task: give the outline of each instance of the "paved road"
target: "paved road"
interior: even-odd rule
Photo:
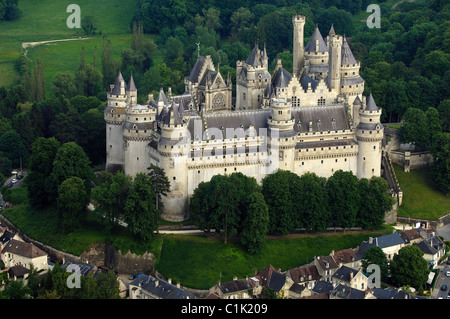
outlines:
[[[438,229],[437,230],[438,235],[443,237],[446,240],[450,240],[450,224],[447,225]]]

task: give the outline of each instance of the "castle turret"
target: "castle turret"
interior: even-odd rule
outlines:
[[[356,129],[356,135],[359,147],[358,152],[357,178],[370,178],[373,176],[380,176],[381,172],[382,138],[383,138],[384,130],[383,126],[380,122],[380,120],[382,109],[377,106],[373,98],[371,93],[366,102],[364,97],[363,100],[362,107],[359,111],[359,123]]]
[[[328,48],[320,32],[318,27],[316,25],[316,28],[305,48],[305,59],[307,66],[307,74],[312,78],[316,80],[325,79],[328,73],[329,55]]]
[[[152,139],[152,135],[156,127],[156,109],[148,105],[140,105],[138,104],[129,108],[126,114],[127,118],[124,124],[124,129],[123,134],[125,154],[125,160],[124,171],[126,175],[134,176],[140,172],[146,172],[150,164],[154,164],[150,155],[150,142]]]
[[[173,103],[161,119],[160,128],[161,126],[161,136],[158,143],[158,152],[160,156],[160,167],[164,169],[166,175],[170,182],[170,192],[167,197],[163,197],[164,209],[162,218],[166,220],[176,221],[180,221],[187,218],[186,213],[188,209],[188,156],[190,156],[190,135],[187,126],[187,122],[183,118],[179,111],[179,104]]]
[[[123,135],[123,126],[126,116],[127,101],[126,90],[126,84],[120,71],[114,85],[111,85],[110,91],[107,95],[107,105],[104,112],[104,118],[106,122],[106,170],[113,172],[120,170],[124,171],[124,158]]]
[[[135,106],[137,103],[137,90],[132,74],[131,75],[130,80],[128,85],[126,93],[128,98],[127,103],[130,107]]]
[[[364,89],[364,81],[359,74],[360,62],[356,60],[353,54],[345,37],[344,36],[341,51],[341,64],[340,71],[341,79],[340,94],[346,94],[348,98],[348,102],[351,106],[357,96],[362,97]]]
[[[342,40],[342,36],[336,35],[329,35],[329,43],[328,47],[329,51],[329,57],[328,80],[328,85],[331,90],[335,90],[339,91],[341,83],[341,72],[340,67],[341,69]]]
[[[304,33],[305,17],[300,15],[295,15],[292,20],[293,24],[293,74],[295,74],[298,78],[304,65],[305,58],[304,57]]]

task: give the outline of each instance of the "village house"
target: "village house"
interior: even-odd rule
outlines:
[[[7,268],[11,268],[15,266],[21,266],[29,270],[32,263],[36,270],[48,270],[47,258],[47,254],[43,251],[31,243],[27,243],[15,239],[11,239],[5,246],[1,252],[1,256],[2,260]]]
[[[332,256],[316,256],[318,257],[314,257],[313,264],[316,266],[320,276],[321,276],[322,280],[325,281],[331,282],[332,275],[333,275],[335,271],[339,268],[339,266],[335,261]]]
[[[418,243],[423,240],[418,230],[416,229],[408,229],[410,230],[405,230],[399,233],[402,239],[404,240],[405,244],[413,244]]]
[[[219,281],[216,285],[210,288],[210,294],[214,293],[222,299],[252,299],[254,294],[254,288],[248,279],[238,279],[235,276],[232,281],[224,282],[223,283]]]
[[[332,276],[333,285],[337,285],[341,284],[349,287],[365,291],[367,288],[368,279],[361,271],[350,268],[346,266],[341,266]]]
[[[132,281],[129,285],[129,298],[132,299],[197,299],[197,297],[181,288],[179,284],[175,285],[172,284],[171,281],[167,281],[154,277],[150,275],[142,275]]]
[[[357,256],[354,250],[354,249],[351,248],[335,252],[334,250],[333,250],[330,255],[331,255],[337,264],[346,266],[355,269],[360,269],[362,265],[361,266],[361,261]]]
[[[398,251],[406,245],[405,241],[402,238],[398,232],[394,231],[393,233],[386,235],[381,236],[374,238],[370,237],[368,241],[362,242],[360,246],[356,250],[356,254],[359,259],[363,259],[366,251],[372,247],[380,247],[387,257],[389,262],[390,262],[395,254],[398,254]]]

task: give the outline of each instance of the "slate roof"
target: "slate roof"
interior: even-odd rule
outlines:
[[[317,256],[317,260],[322,269],[326,270],[327,269],[335,269],[339,268],[339,266],[334,260],[331,256],[319,256],[318,258]]]
[[[66,260],[64,264],[60,267],[66,270],[67,271],[79,273],[80,275],[87,276],[92,273],[93,273],[96,268],[96,266],[85,263],[73,261],[74,260]]]
[[[112,95],[120,95],[120,92],[121,82],[124,81],[123,77],[121,72],[119,72],[118,76],[110,93]],[[125,91],[127,88],[127,86],[125,82]]]
[[[267,58],[267,54],[264,47],[264,53],[262,57],[257,43],[255,43],[255,45],[252,51],[248,57],[246,61],[246,63],[254,67],[258,67],[262,66],[262,60],[264,57]]]
[[[377,246],[383,249],[384,248],[390,247],[392,246],[404,244],[405,242],[401,237],[399,233],[395,232],[390,234],[374,238],[371,244],[369,241],[365,241],[360,245],[358,250],[356,254],[359,259],[363,259],[365,253],[368,249],[372,247]]]
[[[286,280],[286,275],[278,272],[272,272],[268,286],[270,288],[276,292],[279,292],[285,284]]]
[[[331,282],[325,281],[317,281],[314,286],[312,290],[313,293],[317,294],[330,293],[330,292],[333,288],[333,286]]]
[[[400,233],[401,238],[406,242],[404,243],[409,243],[414,240],[417,239],[421,239],[421,237],[417,229],[411,229],[409,230],[405,230],[401,232]]]
[[[354,277],[355,276],[358,274],[358,270],[356,270],[346,266],[342,266],[333,274],[332,278],[336,278],[343,281],[350,283],[351,279],[351,275],[352,273]]]
[[[197,60],[194,66],[191,71],[190,75],[189,75],[188,79],[190,82],[197,83],[199,80],[199,76],[202,69],[204,63],[206,59],[204,56],[198,56]]]
[[[335,106],[308,107],[293,108],[291,112],[295,120],[294,128],[297,132],[304,133],[309,132],[309,122],[312,122],[313,131],[317,132],[324,131],[332,131],[349,129],[349,125],[343,104]]]
[[[350,65],[357,64],[357,62],[353,54],[345,37],[344,36],[343,44],[341,50],[341,65]]]
[[[292,77],[292,74],[291,74],[286,70],[284,68],[280,67],[276,72],[273,77],[272,82],[272,86],[275,88],[286,88],[288,85]]]
[[[348,249],[343,250],[335,252],[334,251],[333,258],[334,258],[336,262],[340,262],[344,263],[344,264],[353,262],[358,260],[354,250],[350,248]]]
[[[2,244],[4,246],[7,242],[13,238],[15,234],[7,230],[5,230],[3,234],[0,238],[0,244]]]
[[[315,90],[318,84],[318,82],[307,75],[305,74],[304,73],[301,77],[300,82],[304,90],[307,90],[308,88],[309,83],[311,83],[311,89],[314,90]]]
[[[252,289],[254,288],[252,286],[247,279],[238,279],[219,284],[219,286],[223,294],[231,294]]]
[[[318,48],[318,52],[328,52],[328,48],[320,32],[318,27],[316,25],[316,28],[305,48],[305,51],[314,52],[316,52],[316,40],[318,40],[319,47]]]
[[[365,292],[357,289],[353,288],[340,284],[339,284],[330,292],[330,296],[332,296],[344,299],[364,299],[365,297]]]
[[[128,91],[133,92],[137,91],[137,88],[136,88],[134,80],[132,74],[131,75],[128,87]]]
[[[384,289],[380,288],[377,288],[373,289],[372,294],[373,295],[378,299],[426,299],[425,297],[417,296],[415,296],[407,292],[406,292],[392,288],[388,288]]]
[[[39,257],[47,255],[46,253],[31,243],[27,243],[13,239],[11,239],[2,250],[2,253],[10,253],[25,257],[30,259]]]
[[[162,299],[197,299],[196,296],[172,284],[170,284],[166,281],[156,278],[150,275],[142,275],[134,280],[129,284],[135,286],[139,286],[143,289],[156,296]]]
[[[365,110],[370,111],[378,111],[379,108],[378,107],[375,102],[374,98],[373,97],[371,92],[368,98]]]

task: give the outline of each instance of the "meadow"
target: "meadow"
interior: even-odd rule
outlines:
[[[91,40],[62,42],[29,48],[27,55],[31,61],[41,57],[45,63],[47,87],[50,87],[52,79],[57,72],[74,71],[79,65],[81,49],[85,46],[87,63],[93,63],[93,51],[97,46],[99,61],[101,56],[102,39],[105,34],[111,41],[113,49],[113,59],[120,59],[120,54],[123,49],[129,48],[131,44],[130,21],[138,0],[121,1],[117,0],[80,0],[76,2],[81,7],[81,18],[88,16],[93,16],[97,22],[99,34],[93,35]],[[0,87],[16,84],[19,79],[19,73],[15,66],[17,60],[23,50],[22,43],[86,37],[82,29],[69,29],[66,22],[71,13],[66,12],[67,6],[74,2],[66,0],[57,1],[51,0],[19,0],[19,6],[23,13],[22,18],[18,20],[7,22],[0,22],[0,38],[2,42],[0,50]]]
[[[412,171],[408,173],[404,172],[402,167],[396,164],[393,164],[396,175],[403,193],[403,199],[402,204],[398,209],[398,216],[405,217],[412,217],[421,219],[434,220],[446,214],[450,213],[450,198],[445,196],[443,193],[438,190],[433,182],[431,171],[429,167]]]

